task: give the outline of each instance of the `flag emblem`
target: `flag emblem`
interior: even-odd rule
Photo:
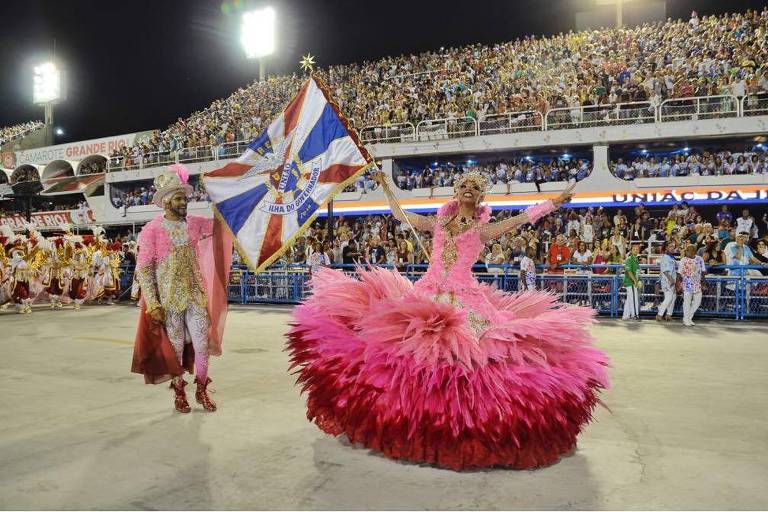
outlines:
[[[283,112],[254,140],[237,160],[205,175],[204,182],[217,216],[229,227],[241,256],[256,271],[263,270],[278,258],[313,220],[319,208],[374,163],[372,159],[330,97],[322,83],[316,78],[310,77]]]

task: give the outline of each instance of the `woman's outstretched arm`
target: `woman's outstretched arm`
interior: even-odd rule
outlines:
[[[498,238],[504,234],[522,225],[530,223],[533,224],[542,217],[555,210],[565,203],[569,202],[573,195],[574,182],[567,187],[556,199],[537,204],[528,208],[522,213],[500,222],[490,223],[485,225],[480,228],[481,241],[486,242]]]
[[[411,224],[416,229],[422,231],[433,231],[436,218],[403,211],[386,182],[383,172],[378,172],[373,174],[373,178],[382,188],[388,201],[392,214],[398,221]]]

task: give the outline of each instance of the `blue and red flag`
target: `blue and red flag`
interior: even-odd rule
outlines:
[[[214,213],[226,224],[233,235],[237,249],[245,262],[258,273],[281,256],[291,244],[311,223],[321,207],[339,191],[374,164],[371,157],[332,100],[323,84],[316,78],[310,77],[285,109],[236,161],[205,175],[204,184],[213,204]]]

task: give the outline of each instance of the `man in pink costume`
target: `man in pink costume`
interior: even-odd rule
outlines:
[[[146,383],[155,384],[171,380],[171,388],[175,393],[175,409],[183,414],[191,411],[184,389],[187,383],[183,379],[183,371],[196,372],[196,400],[207,411],[214,412],[217,406],[209,397],[207,388],[211,380],[208,376],[209,355],[220,355],[222,336],[226,314],[226,280],[231,257],[231,239],[219,231],[219,223],[199,216],[187,216],[187,198],[194,190],[188,183],[188,173],[184,167],[178,164],[155,179],[156,192],[152,201],[165,210],[146,225],[139,235],[140,251],[138,255],[135,274],[142,291],[141,311],[134,350],[132,371],[144,374]]]

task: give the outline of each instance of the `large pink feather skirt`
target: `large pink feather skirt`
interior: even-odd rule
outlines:
[[[291,364],[307,397],[307,418],[329,435],[347,435],[350,441],[394,458],[433,464],[457,470],[498,466],[522,469],[550,465],[574,448],[577,436],[590,419],[601,389],[608,386],[608,358],[593,345],[588,329],[593,317],[592,309],[562,304],[553,296],[544,292],[504,293],[479,282],[471,275],[471,267],[483,245],[475,228],[453,238],[459,254],[453,266],[444,265],[442,257],[446,235],[439,222],[435,229],[432,266],[415,285],[396,272],[382,269],[359,270],[357,279],[334,270],[322,269],[312,277],[312,295],[293,311],[292,329],[287,333]]]

